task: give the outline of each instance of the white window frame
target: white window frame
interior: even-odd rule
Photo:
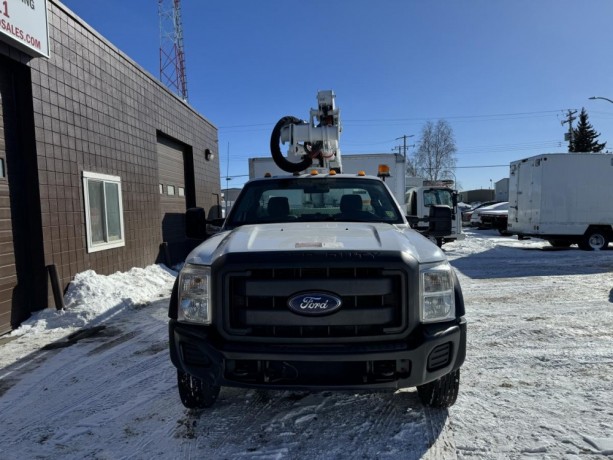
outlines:
[[[125,246],[125,238],[122,194],[121,183],[121,178],[117,176],[83,171],[83,183],[86,221],[86,229],[87,251],[89,253]],[[89,180],[101,181],[105,183],[113,183],[118,185],[118,198],[120,233],[120,239],[101,243],[95,243],[92,241],[91,220],[91,213],[89,201]],[[106,211],[106,191],[104,186],[103,189],[105,204],[105,213]],[[106,235],[108,233],[106,217],[104,221]]]

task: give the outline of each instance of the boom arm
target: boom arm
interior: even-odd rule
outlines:
[[[307,122],[291,116],[284,117],[278,121],[272,132],[270,145],[272,157],[277,165],[286,172],[297,172],[302,171],[312,165],[313,161],[318,160],[318,166],[323,167],[341,172],[341,155],[339,147],[340,133],[342,129],[340,121],[340,111],[335,106],[335,94],[330,90],[324,90],[317,93],[318,109],[310,109],[310,121]],[[289,143],[287,157],[284,156],[278,143]]]

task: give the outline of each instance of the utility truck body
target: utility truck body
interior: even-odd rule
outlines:
[[[509,209],[507,231],[520,237],[534,236],[548,240],[554,246],[568,246],[575,243],[585,250],[604,249],[613,238],[613,155],[596,153],[566,153],[564,154],[543,154],[510,163],[509,198]]]

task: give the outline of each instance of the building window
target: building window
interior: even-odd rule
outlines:
[[[164,188],[163,184],[159,184],[159,190],[160,194],[164,194]]]
[[[185,196],[184,189],[183,187],[178,187],[178,196],[183,197]]]
[[[167,188],[167,194],[170,196],[174,196],[175,194],[175,187],[172,185],[168,185]]]
[[[121,177],[88,172],[83,171],[83,178],[86,222],[87,244],[88,253],[107,249],[125,246],[121,184]]]

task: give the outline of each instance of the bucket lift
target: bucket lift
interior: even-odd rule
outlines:
[[[279,168],[287,172],[302,172],[316,162],[316,166],[336,171],[340,173],[342,168],[339,144],[340,133],[342,129],[340,121],[340,111],[335,106],[335,93],[330,90],[324,90],[317,93],[318,109],[310,109],[310,122],[305,121],[292,116],[287,116],[280,119],[274,127],[271,137],[270,145],[272,157]],[[286,156],[281,150],[280,144],[290,143]]]

